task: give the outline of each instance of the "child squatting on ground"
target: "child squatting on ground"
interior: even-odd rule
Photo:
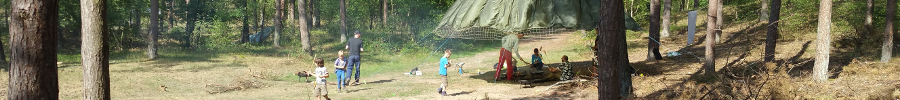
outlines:
[[[451,51],[453,49],[447,49],[449,50],[445,50],[444,55],[440,60],[440,68],[439,73],[441,76],[442,83],[438,89],[438,93],[442,95],[443,96],[449,96],[444,90],[448,89],[447,88],[448,83],[447,74],[447,68],[451,66],[450,62],[448,59],[451,55],[452,54]]]
[[[324,67],[324,60],[321,58],[316,58],[314,61],[317,67],[316,68],[313,74],[310,74],[310,76],[312,76],[316,77],[314,91],[315,96],[316,94],[317,99],[322,100],[322,97],[326,98],[325,99],[325,100],[329,100],[331,98],[328,98],[327,94],[328,94],[326,86],[327,83],[326,80],[329,76],[327,72],[327,68]]]
[[[339,51],[338,53],[338,57],[335,59],[335,63],[334,63],[336,78],[338,82],[337,85],[338,93],[344,92],[343,91],[343,89],[348,85],[346,80],[349,80],[348,74],[350,73],[345,69],[347,62],[346,64],[346,60],[343,55],[344,54],[343,51]]]

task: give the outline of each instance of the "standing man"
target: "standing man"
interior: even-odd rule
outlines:
[[[514,71],[516,67],[513,60],[515,60],[512,56],[511,52],[515,52],[516,56],[517,57],[519,61],[516,62],[522,62],[528,64],[528,63],[523,60],[520,56],[518,52],[518,46],[519,38],[521,38],[525,35],[523,33],[519,33],[517,34],[510,34],[502,38],[502,47],[500,51],[500,55],[499,59],[498,66],[503,66],[504,64],[510,68],[507,68],[506,76],[507,80],[512,80],[513,74],[515,73]],[[497,70],[495,76],[495,80],[499,79],[500,77],[501,67],[497,67]]]
[[[356,85],[360,84],[359,83],[360,73],[360,52],[363,51],[363,43],[361,39],[359,39],[361,35],[359,34],[361,34],[358,30],[354,32],[354,38],[349,39],[345,47],[350,53],[350,55],[348,59],[348,63],[346,68],[348,68],[349,73],[353,73],[353,70],[355,70],[354,76],[354,80],[353,84]]]

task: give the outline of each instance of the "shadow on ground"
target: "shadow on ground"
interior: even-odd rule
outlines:
[[[749,26],[738,32],[729,34],[733,35],[716,44],[715,55],[722,67],[715,72],[716,76],[704,75],[702,67],[693,73],[685,73],[691,76],[674,84],[666,84],[666,88],[650,93],[643,97],[638,97],[644,99],[674,99],[676,98],[707,99],[726,96],[734,96],[734,94],[728,94],[738,90],[733,90],[732,86],[722,83],[728,80],[738,80],[731,78],[740,77],[758,76],[763,70],[763,64],[762,57],[750,57],[752,52],[748,52],[748,50],[762,49],[765,41],[765,34],[763,25],[757,25],[754,27]],[[702,64],[704,55],[705,48],[701,44],[705,40],[703,36],[694,44],[679,50],[683,55],[674,57],[667,57],[666,59],[658,61],[643,61],[632,63],[638,73],[652,76],[656,76],[683,68],[687,65]],[[785,67],[789,70],[788,74],[792,77],[800,77],[809,76],[811,70],[814,63],[814,58],[800,58],[805,54],[815,54],[805,52],[810,46],[810,41],[806,41],[799,51],[789,51],[798,53],[793,56],[785,59],[775,59],[776,67]],[[856,57],[853,53],[842,50],[832,50],[830,58],[829,71],[831,78],[835,78],[839,77],[842,71],[842,67],[848,65],[852,59]],[[700,92],[693,94],[681,94],[686,91],[691,92]],[[779,41],[779,43],[789,43],[784,41]]]
[[[116,62],[111,62],[111,64],[137,62],[141,62],[146,66],[132,67],[131,69],[121,70],[112,70],[118,72],[137,72],[148,71],[152,72],[167,71],[190,71],[194,72],[198,71],[207,70],[218,67],[246,67],[244,55],[262,55],[277,56],[284,52],[273,48],[261,49],[241,48],[245,50],[241,50],[211,51],[189,49],[174,49],[161,51],[158,55],[158,58],[153,60],[127,60],[130,59],[140,59],[133,56],[146,56],[141,52],[118,52],[110,58]],[[198,62],[213,63],[194,66],[185,66],[185,68],[176,68],[174,67],[188,63],[196,63]],[[221,58],[219,57],[232,58],[229,60],[214,60],[214,58]]]
[[[352,89],[347,91],[347,93],[357,92],[360,91],[372,89],[373,88],[364,88],[360,89]]]
[[[386,83],[391,82],[397,79],[389,79],[387,80],[380,80],[371,82],[367,82],[370,83],[377,84],[382,83]]]
[[[517,81],[522,80],[527,80],[538,79],[543,78],[550,74],[549,69],[545,67],[542,69],[544,73],[540,75],[521,75],[513,80],[507,80],[504,78],[500,80],[495,80],[495,75],[497,71],[495,69],[491,69],[491,71],[487,71],[482,74],[470,76],[470,78],[484,80],[490,83],[503,84],[521,84]],[[593,69],[591,65],[592,65],[592,61],[584,61],[580,62],[570,62],[571,65],[576,76],[584,75],[589,76],[594,72],[590,71]],[[547,82],[535,83],[529,84],[530,86],[523,85],[523,87],[547,86],[551,85],[559,81],[549,81]],[[530,65],[528,66],[519,66],[517,72],[520,73],[531,73]],[[550,64],[546,64],[546,65],[554,67],[562,65],[560,63],[554,63]],[[506,73],[505,67],[501,72]]]
[[[466,91],[462,92],[450,94],[449,95],[453,96],[464,95],[473,93],[475,91]]]

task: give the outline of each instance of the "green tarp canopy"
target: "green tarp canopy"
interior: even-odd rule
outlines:
[[[597,27],[598,18],[602,12],[598,9],[599,1],[595,0],[457,0],[444,15],[434,32],[441,37],[453,38],[482,39],[498,39],[505,34],[519,32],[523,32],[531,34],[536,33],[547,33],[560,32],[557,30],[591,30]],[[625,15],[626,24],[626,28],[634,30],[640,30],[640,28],[630,16]]]

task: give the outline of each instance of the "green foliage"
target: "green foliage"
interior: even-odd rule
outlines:
[[[271,38],[261,43],[239,43],[243,20],[247,16],[251,34],[273,25],[275,6],[274,0],[190,0],[190,4],[184,0],[160,0],[160,12],[159,16],[162,48],[171,48],[189,41],[191,45],[188,49],[207,50],[236,51],[248,50],[253,51],[270,46]],[[448,48],[460,50],[479,50],[497,45],[496,41],[480,41],[442,38],[431,33],[435,25],[455,0],[388,0],[388,17],[386,23],[382,19],[382,0],[347,0],[347,32],[361,31],[367,43],[366,50],[385,54],[404,53],[426,53]],[[109,0],[107,6],[107,16],[110,45],[115,52],[133,52],[145,49],[149,22],[149,0]],[[850,1],[835,1],[833,17],[834,24],[832,30],[835,35],[836,47],[869,48],[877,48],[881,40],[884,23],[884,3],[875,3],[873,30],[867,30],[863,24],[866,9],[864,0]],[[316,2],[307,1],[306,13],[309,19],[316,15],[321,26],[309,26],[312,42],[315,52],[329,52],[343,49],[343,43],[339,43],[340,32],[338,0],[315,0]],[[818,6],[818,0],[783,0],[780,25],[781,38],[789,40],[801,39],[815,32]],[[80,42],[80,21],[78,0],[60,0],[59,9],[60,53],[70,55],[78,54]],[[726,23],[736,23],[756,21],[761,0],[726,0]],[[625,10],[627,14],[633,16],[641,26],[648,26],[649,0],[623,0],[626,6]],[[284,31],[280,38],[285,47],[300,47],[300,35],[296,26],[296,21],[286,17]],[[699,8],[693,4],[694,0],[672,0],[672,13],[675,17],[689,10],[704,10],[709,0],[701,0]],[[627,31],[627,39],[636,39],[647,32]],[[0,0],[1,12],[9,12],[10,0]],[[188,21],[197,21],[192,33],[186,32]],[[140,30],[134,30],[136,12],[140,14]],[[9,32],[0,32],[0,39],[7,43]],[[673,25],[671,31],[684,30],[685,26]],[[596,35],[590,30],[585,39],[593,39]],[[286,5],[284,11],[297,8]],[[0,24],[0,28],[8,28],[8,24]],[[0,19],[0,22],[7,22],[7,19]],[[885,0],[875,0],[875,2],[885,2]],[[170,11],[173,16],[167,16]]]
[[[623,0],[625,7],[625,14],[633,17],[637,22],[641,26],[645,27],[649,27],[650,0]],[[707,6],[708,0],[699,0],[701,6],[697,7],[694,6],[694,0],[671,0],[671,13],[675,14],[676,13],[686,13],[686,11],[697,10],[704,10]],[[660,0],[660,9],[662,9],[664,0]],[[662,14],[662,12],[659,13]]]

